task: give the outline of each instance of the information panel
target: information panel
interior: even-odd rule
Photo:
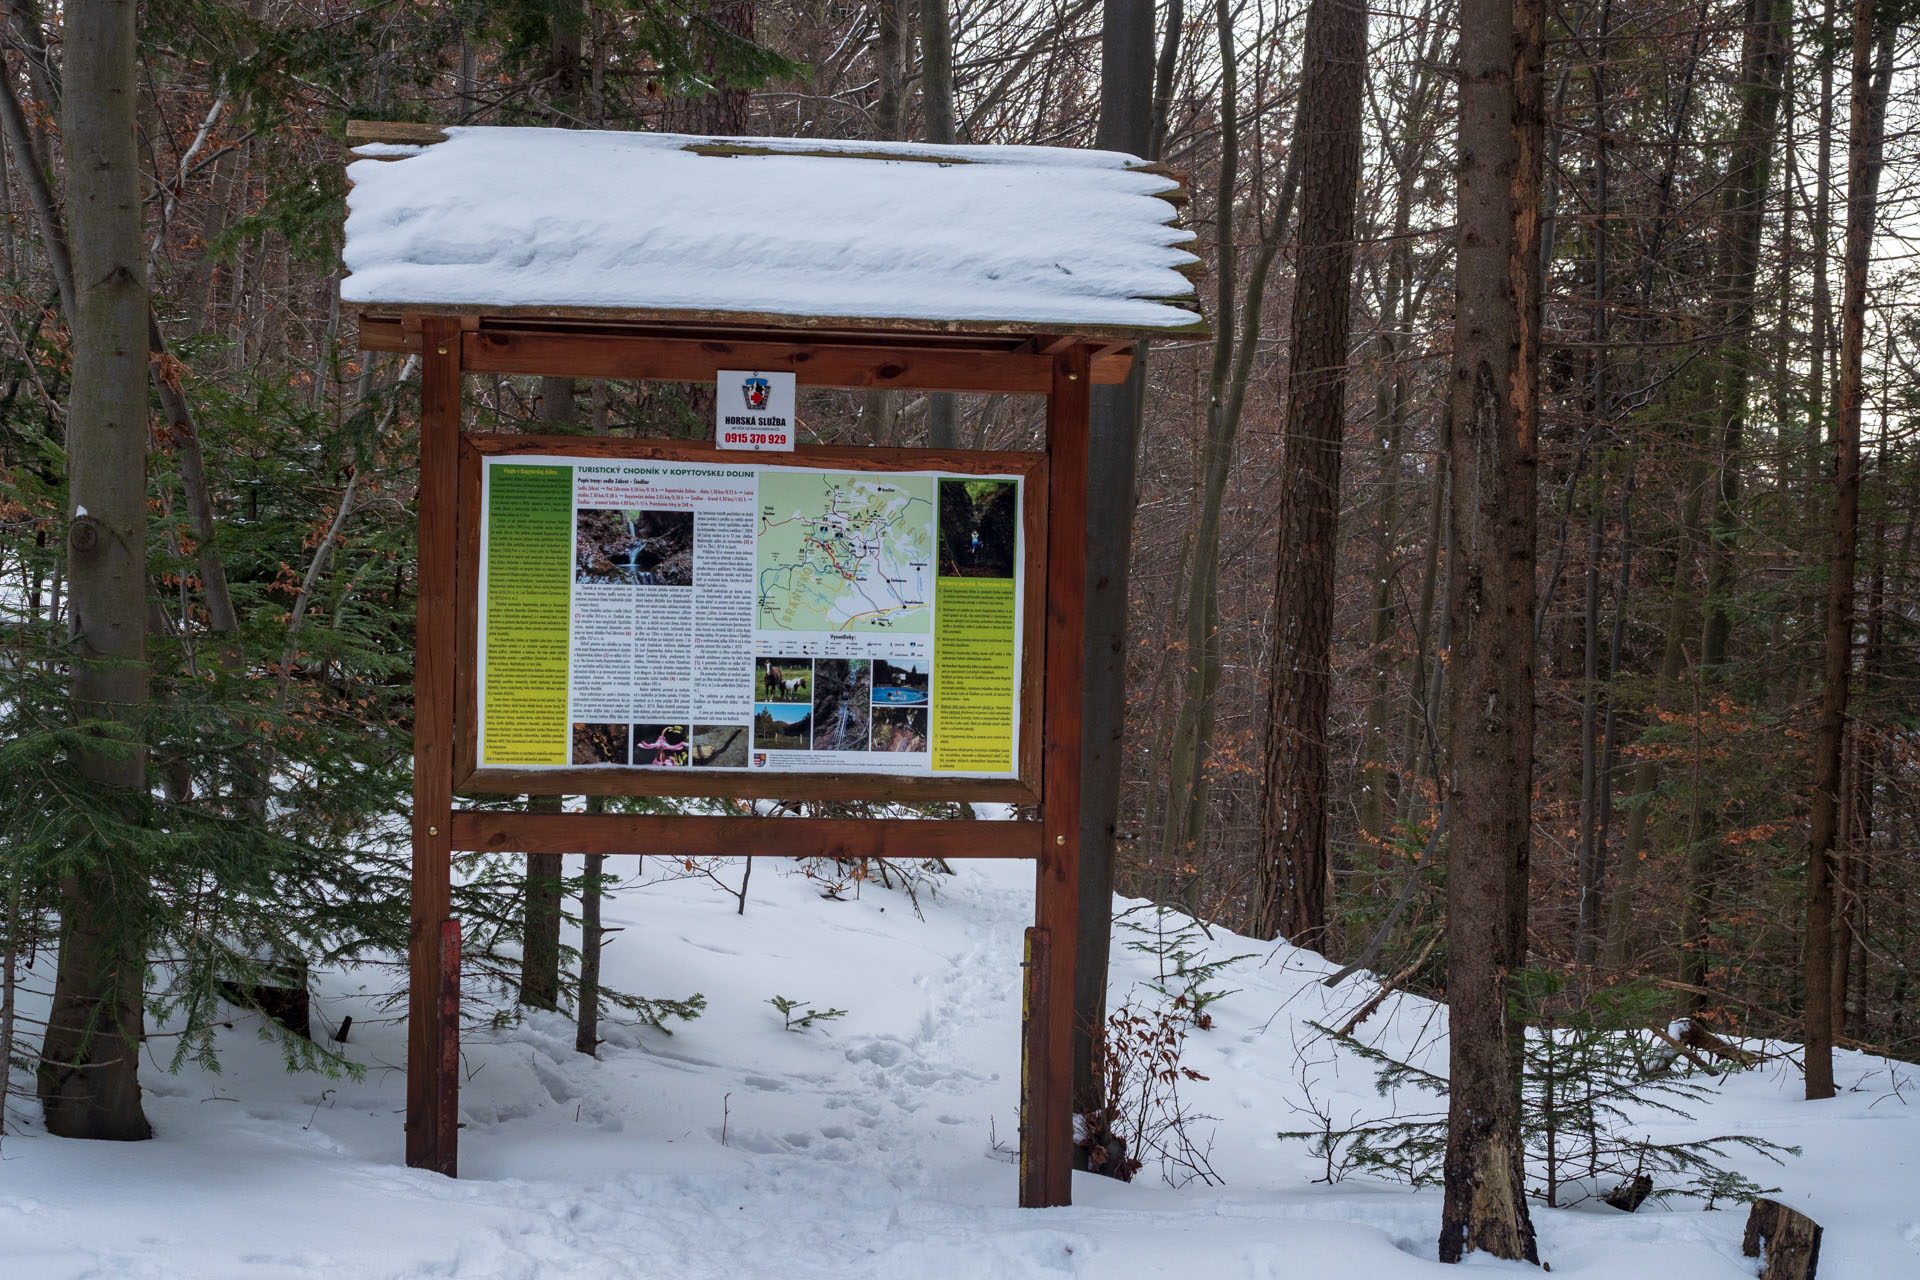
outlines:
[[[838,471],[750,463],[513,455],[483,458],[478,630],[478,761],[481,767],[741,770],[1016,778],[1025,548],[1022,477],[914,471]]]

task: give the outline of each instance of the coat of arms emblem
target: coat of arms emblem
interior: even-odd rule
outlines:
[[[758,376],[750,376],[742,380],[742,391],[746,407],[751,410],[760,411],[766,408],[769,400],[770,386],[768,379]]]

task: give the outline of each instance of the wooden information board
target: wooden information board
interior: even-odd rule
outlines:
[[[392,327],[362,321],[363,345],[422,354],[407,1163],[455,1176],[458,1168],[460,923],[450,915],[453,852],[1032,859],[1036,868],[1036,922],[1025,940],[1019,1203],[1032,1207],[1070,1203],[1073,1155],[1071,1057],[1079,849],[1086,455],[1091,383],[1124,375],[1124,348],[1077,340],[945,338],[700,338],[632,331],[523,332],[457,316],[406,314]],[[665,440],[487,435],[462,431],[465,373],[687,379],[745,366],[797,371],[802,384],[1037,394],[1047,397],[1046,453],[810,448],[773,456]],[[1001,801],[1020,805],[1018,820],[537,812],[454,807],[457,793],[664,795],[835,802]]]
[[[523,793],[962,799],[1032,803],[1040,797],[1046,454],[805,448],[772,461],[667,441],[568,437],[466,436],[460,502],[470,518],[461,594],[473,607],[461,634],[463,733],[456,768],[458,790]]]

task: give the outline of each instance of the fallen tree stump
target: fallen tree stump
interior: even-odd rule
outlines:
[[[259,982],[244,983],[222,980],[219,984],[222,996],[230,1003],[242,1008],[256,1010],[296,1035],[311,1041],[309,981],[307,965],[302,958],[266,966],[261,972]]]
[[[1759,1060],[1758,1055],[1737,1046],[1711,1032],[1696,1019],[1688,1018],[1678,1039],[1681,1044],[1742,1067],[1754,1066]]]
[[[1749,1257],[1761,1257],[1764,1242],[1764,1263],[1759,1274],[1760,1280],[1815,1280],[1820,1246],[1823,1230],[1816,1222],[1795,1210],[1776,1201],[1764,1198],[1754,1201],[1745,1232],[1742,1252]]]
[[[1605,1203],[1621,1211],[1631,1213],[1636,1211],[1652,1195],[1653,1185],[1650,1175],[1637,1174],[1623,1182],[1603,1197]]]

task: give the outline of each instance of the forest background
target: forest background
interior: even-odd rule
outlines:
[[[1145,154],[1187,175],[1211,338],[1156,343],[1134,384],[1100,403],[1112,618],[1094,626],[1124,684],[1091,687],[1120,747],[1091,761],[1092,855],[1109,854],[1113,886],[1267,938],[1283,932],[1410,991],[1439,992],[1447,974],[1446,658],[1460,602],[1447,528],[1456,224],[1458,14],[1439,0],[1384,0],[1344,27],[1365,40],[1351,92],[1304,55],[1305,0],[1169,4],[675,1],[227,4],[149,0],[132,57],[152,396],[136,642],[152,682],[136,713],[101,718],[76,707],[70,461],[76,284],[66,242],[80,205],[62,108],[82,46],[60,6],[7,0],[0,102],[0,604],[8,627],[0,731],[2,1055],[31,1069],[49,1029],[22,1019],[14,993],[80,922],[108,944],[124,1022],[165,1021],[180,1060],[209,1052],[223,986],[293,967],[404,954],[417,386],[408,362],[359,354],[337,301],[347,118],[1079,146],[1103,141],[1102,55],[1129,10]],[[1563,1007],[1628,980],[1722,1031],[1802,1035],[1811,1012],[1838,1041],[1916,1056],[1916,527],[1913,15],[1901,6],[1782,0],[1557,0],[1544,20],[1534,697],[1526,963],[1564,978]],[[557,933],[562,913],[596,911],[602,867],[567,880],[556,860],[470,859],[459,893],[473,963],[513,1005],[616,1007],[649,1020],[689,1011],[671,1000],[596,991]],[[703,436],[702,388],[499,377],[477,389],[472,428]],[[801,420],[817,441],[1035,448],[1041,415],[1017,398],[808,392]],[[1325,264],[1327,166],[1351,152],[1346,335],[1305,363],[1310,264]],[[1849,212],[1862,237],[1857,366],[1843,359]],[[1847,404],[1859,409],[1857,516],[1849,528],[1834,468],[1849,446]],[[1347,103],[1353,148],[1309,148],[1302,127]],[[1838,689],[1845,731],[1822,753],[1822,702]],[[1885,162],[1865,206],[1849,157]],[[1331,432],[1313,389],[1340,384]]]

